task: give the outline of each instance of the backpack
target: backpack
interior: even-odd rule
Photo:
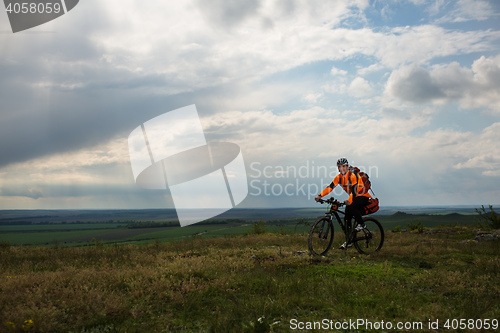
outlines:
[[[366,215],[374,213],[378,211],[379,209],[379,202],[378,198],[371,198],[370,197],[369,202],[364,208],[364,214],[362,215]]]
[[[360,169],[356,167],[350,167],[349,171],[353,172],[355,175],[359,175],[359,176],[363,181],[364,185],[364,189],[363,193],[359,193],[359,194],[363,194],[368,192],[371,188],[371,182],[370,182],[368,174],[367,174],[364,172],[360,171]],[[373,189],[372,192],[373,194]]]
[[[360,171],[360,169],[356,167],[352,167],[351,166],[350,171],[357,175],[362,179],[364,184],[364,188],[365,188],[362,194],[367,193],[370,189],[375,196],[375,194],[371,188],[371,182],[370,182],[368,174],[364,172]],[[364,214],[362,215],[366,215],[374,213],[378,211],[379,209],[379,202],[378,198],[370,198],[368,203],[364,208]]]

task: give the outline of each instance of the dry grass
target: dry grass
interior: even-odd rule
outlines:
[[[500,242],[463,242],[464,237],[452,228],[449,233],[429,234],[389,233],[382,251],[372,256],[359,256],[353,248],[346,252],[333,249],[328,257],[314,258],[296,253],[307,248],[307,235],[251,235],[243,237],[196,239],[174,243],[83,248],[11,247],[2,249],[0,267],[0,331],[25,332],[97,332],[228,331],[243,332],[289,331],[290,319],[307,320],[363,318],[397,321],[426,321],[430,319],[465,318],[500,318],[500,261],[499,256]]]

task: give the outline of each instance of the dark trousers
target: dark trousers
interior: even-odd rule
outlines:
[[[369,198],[368,198],[364,196],[358,196],[356,197],[355,197],[350,205],[346,205],[345,212],[345,217],[348,222],[353,216],[358,224],[363,224],[362,215],[363,217],[364,208],[369,202]]]

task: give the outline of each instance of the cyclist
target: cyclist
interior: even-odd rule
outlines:
[[[348,221],[354,217],[358,225],[355,229],[357,231],[362,231],[365,227],[362,217],[365,206],[369,203],[370,195],[365,189],[364,184],[360,176],[349,170],[348,160],[345,158],[340,158],[337,162],[339,173],[333,180],[330,185],[323,190],[314,200],[318,201],[324,196],[328,194],[339,184],[350,197],[344,201],[346,206],[345,211],[345,220]],[[344,249],[351,244],[344,243],[339,249]]]

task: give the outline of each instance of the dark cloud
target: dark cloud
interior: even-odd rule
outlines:
[[[40,198],[44,196],[43,195],[42,192],[38,189],[24,187],[22,185],[17,187],[11,188],[0,188],[0,196],[12,196],[25,197],[35,199],[35,200]]]
[[[64,203],[57,200],[68,198],[78,198],[84,201],[89,198],[93,198],[88,202],[92,207],[113,208],[139,208],[143,207],[152,208],[159,208],[174,207],[169,190],[145,190],[140,188],[134,184],[114,185],[102,186],[98,184],[88,185],[79,184],[67,185],[57,185],[40,185],[36,188],[28,188],[21,185],[17,186],[3,186],[0,190],[0,197],[20,197],[34,199],[33,205],[50,205],[51,199],[58,203],[57,208],[65,208]],[[73,208],[76,203],[77,207],[80,203],[72,202]]]
[[[241,92],[237,86],[229,84],[195,90],[171,95],[167,93],[171,85],[166,78],[159,75],[148,75],[140,76],[117,74],[120,79],[107,79],[105,73],[96,74],[99,78],[93,77],[92,81],[79,88],[67,89],[61,87],[41,88],[30,86],[29,82],[41,81],[44,76],[54,84],[63,83],[65,76],[58,74],[52,77],[40,70],[27,74],[20,69],[20,76],[0,77],[0,167],[13,163],[53,154],[72,151],[104,143],[116,137],[128,137],[129,133],[140,124],[163,113],[188,105],[196,104],[201,117],[218,112],[224,112],[228,109],[221,109],[221,100],[236,99]]]
[[[382,110],[382,114],[387,118],[394,119],[411,120],[411,115],[410,111],[391,108],[383,108]]]
[[[213,25],[224,28],[229,28],[237,26],[248,18],[256,14],[260,5],[260,1],[250,0],[245,0],[241,1],[237,0],[225,0],[205,1],[201,0],[196,2],[205,16]]]
[[[296,9],[296,1],[294,0],[281,0],[277,2],[278,6],[278,7],[281,11],[283,15],[287,15],[288,16],[293,15]]]
[[[483,56],[473,62],[471,68],[463,67],[456,61],[445,65],[437,65],[428,70],[416,65],[406,66],[394,71],[388,80],[387,89],[391,95],[402,100],[418,103],[423,103],[436,101],[443,102],[458,101],[463,108],[471,108],[484,107],[498,112],[500,93],[500,55],[487,58]]]
[[[404,68],[394,72],[389,79],[388,84],[389,89],[393,96],[397,97],[403,100],[418,103],[429,101],[435,99],[444,97],[445,95],[437,83],[433,79],[428,71],[422,68],[415,66]]]
[[[71,95],[57,101],[50,109],[42,113],[37,113],[34,109],[33,114],[15,115],[0,124],[0,154],[1,158],[0,166],[23,161],[46,155],[76,150],[106,142],[114,137],[121,136],[126,137],[136,126],[153,117],[181,106],[174,101],[154,98],[127,96],[117,93],[106,96],[98,96],[87,95],[88,100],[84,101],[82,96]]]

